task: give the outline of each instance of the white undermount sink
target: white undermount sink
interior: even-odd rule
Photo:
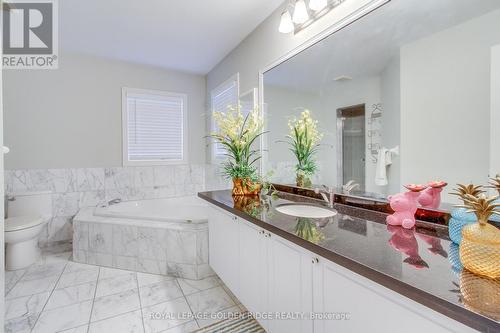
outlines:
[[[326,218],[331,217],[336,215],[337,213],[336,211],[321,207],[313,205],[301,204],[283,204],[276,207],[276,210],[281,213],[297,217],[314,218]]]

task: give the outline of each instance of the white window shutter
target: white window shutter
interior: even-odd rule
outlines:
[[[227,112],[228,108],[231,107],[237,108],[238,104],[238,98],[239,100],[238,91],[238,79],[236,78],[227,81],[212,91],[211,98],[212,112]],[[220,158],[224,156],[225,151],[222,145],[215,143],[214,146],[214,154],[216,158]],[[218,131],[217,124],[212,120],[212,131],[216,132]]]
[[[177,162],[185,160],[185,114],[185,95],[172,93],[158,94],[143,92],[128,91],[126,94],[126,117],[127,123],[125,128],[127,132],[126,140],[127,148],[126,153],[128,162],[144,162],[148,161],[165,162]]]

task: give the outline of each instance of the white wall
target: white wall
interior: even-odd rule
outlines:
[[[495,176],[496,174],[500,174],[500,45],[495,45],[491,51],[491,118],[490,122],[491,126],[490,133],[490,176]]]
[[[401,183],[424,182],[438,178],[445,180],[452,186],[465,182],[485,183],[489,172],[490,112],[490,86],[491,46],[500,43],[500,11],[499,10],[404,46],[401,50]],[[444,201],[452,200],[445,190]]]
[[[4,98],[4,120],[5,128],[4,141],[12,150],[6,157],[5,164],[7,169],[39,169],[85,167],[103,167],[118,166],[122,164],[121,90],[123,86],[138,88],[164,90],[188,94],[189,163],[205,163],[205,143],[203,139],[206,120],[204,116],[206,84],[203,76],[182,73],[153,67],[72,54],[61,54],[59,70],[21,71],[5,71],[3,88]]]

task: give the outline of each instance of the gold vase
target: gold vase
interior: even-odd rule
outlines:
[[[474,274],[466,270],[462,270],[460,277],[460,290],[463,297],[463,303],[465,307],[469,309],[495,319],[496,320],[500,320],[500,279],[492,279]]]
[[[252,182],[251,180],[247,179],[238,178],[234,178],[233,181],[233,186],[232,195],[235,196],[245,196],[250,195],[254,196],[259,194],[261,189],[261,184]]]
[[[485,221],[480,222],[465,226],[462,231],[462,240],[460,246],[460,259],[464,267],[471,272],[494,279],[500,278],[500,230]]]
[[[296,183],[297,187],[306,187],[308,188],[312,186],[312,182],[310,178],[303,173],[302,172],[298,172],[296,175]]]

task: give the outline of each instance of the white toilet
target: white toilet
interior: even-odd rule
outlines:
[[[52,216],[52,199],[51,192],[31,192],[16,194],[8,198],[6,207],[7,211],[7,218],[5,221],[5,241],[6,245],[5,254],[5,260],[6,270],[16,270],[25,268],[36,262],[40,254],[40,250],[38,246],[38,237],[43,229],[44,225],[49,221]]]

